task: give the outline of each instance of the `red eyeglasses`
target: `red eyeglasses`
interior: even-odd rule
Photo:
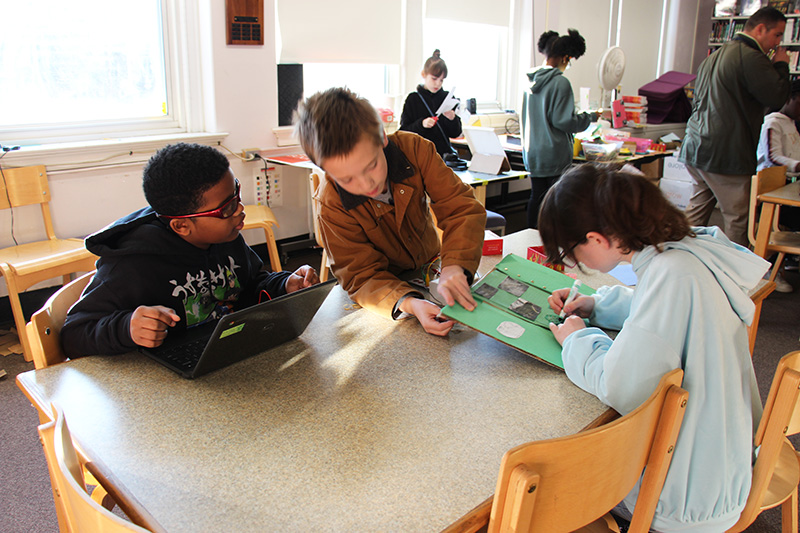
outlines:
[[[240,194],[240,184],[237,178],[235,180],[235,190],[233,195],[223,203],[220,207],[213,210],[198,213],[172,216],[168,215],[158,215],[162,218],[169,219],[178,219],[204,217],[210,217],[224,219],[229,218],[235,214],[241,201]]]

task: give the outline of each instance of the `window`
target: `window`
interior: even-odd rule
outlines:
[[[303,76],[304,96],[308,97],[317,92],[333,87],[347,87],[369,101],[376,108],[393,106],[389,95],[395,94],[399,67],[395,65],[367,64],[315,63],[304,63],[303,68]]]
[[[498,104],[501,100],[505,75],[505,52],[507,45],[508,31],[506,27],[485,24],[426,18],[423,27],[423,47],[427,58],[435,49],[439,49],[448,69],[448,76],[443,87],[447,90],[455,89],[455,95],[463,101],[468,98],[475,98],[479,104]],[[420,72],[425,59],[416,72]]]
[[[3,100],[0,115],[0,138],[3,142],[26,145],[52,142],[187,131],[186,118],[181,102],[187,98],[176,91],[182,84],[176,74],[180,59],[174,51],[187,48],[178,45],[190,25],[175,22],[187,12],[178,13],[176,7],[179,3],[172,0],[143,0],[133,3],[108,2],[103,0],[85,0],[79,4],[64,2],[3,2],[3,15],[0,20],[0,85],[3,89]]]

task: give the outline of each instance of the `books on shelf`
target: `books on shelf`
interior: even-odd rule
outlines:
[[[800,20],[794,16],[787,18],[786,26],[784,34],[784,39],[782,44],[800,44]]]
[[[712,28],[709,40],[710,43],[722,43],[732,39],[736,32],[743,31],[746,20],[714,20],[712,23]]]

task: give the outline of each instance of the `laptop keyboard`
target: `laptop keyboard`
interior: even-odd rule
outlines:
[[[159,350],[158,355],[172,364],[177,367],[186,370],[193,368],[197,363],[205,347],[208,342],[208,338],[202,338],[185,344],[181,344]]]

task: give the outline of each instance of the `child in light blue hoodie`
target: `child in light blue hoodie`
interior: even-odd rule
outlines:
[[[769,268],[769,263],[732,242],[717,228],[690,227],[683,213],[670,204],[655,185],[637,175],[588,164],[570,169],[545,196],[539,218],[539,230],[550,262],[570,266],[578,263],[606,273],[624,260],[631,263],[638,280],[636,287],[610,286],[600,288],[595,295],[579,297],[564,307],[569,317],[561,324],[550,327],[562,347],[566,374],[576,384],[624,415],[634,409],[653,392],[661,376],[677,367],[684,370],[683,386],[690,395],[675,451],[652,525],[654,531],[724,532],[736,522],[749,495],[754,435],[762,410],[749,350],[747,328],[754,316],[754,305],[748,294]],[[638,485],[619,506],[621,516],[633,511],[638,492]],[[548,300],[555,312],[561,312],[568,290],[558,290]],[[614,341],[601,328],[620,330]],[[584,318],[595,327],[586,327]]]

